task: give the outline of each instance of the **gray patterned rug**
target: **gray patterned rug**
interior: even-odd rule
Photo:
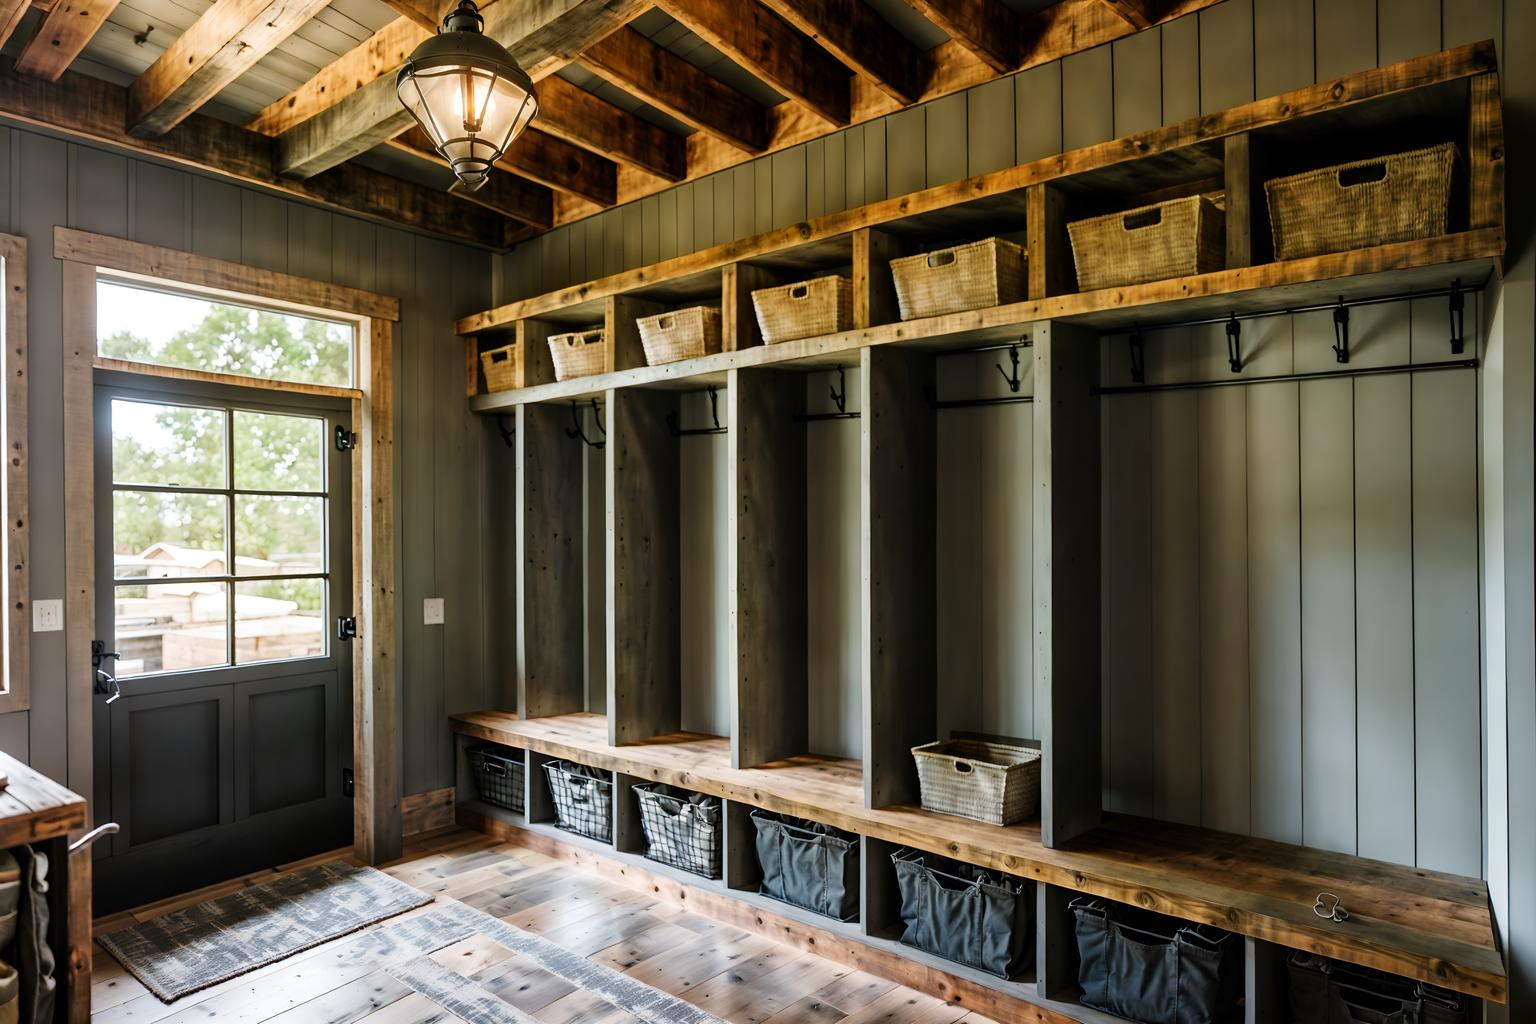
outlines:
[[[433,901],[431,896],[376,870],[336,861],[294,871],[263,883],[98,938],[99,943],[161,1000],[168,1002]]]

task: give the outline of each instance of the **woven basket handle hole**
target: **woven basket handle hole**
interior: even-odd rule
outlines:
[[[485,774],[504,777],[508,774],[505,766],[494,762],[487,761],[482,764],[482,770]]]
[[[673,321],[671,317],[663,317],[658,320],[658,328],[662,330],[667,330],[671,329],[673,325]]]
[[[804,299],[809,293],[808,288],[804,285],[796,285],[790,290],[789,295],[792,299]]]
[[[1387,175],[1387,164],[1384,160],[1373,164],[1343,169],[1338,172],[1338,183],[1340,187],[1347,188],[1359,185],[1383,181]]]
[[[925,264],[930,268],[936,268],[946,266],[955,261],[955,254],[951,251],[941,251],[929,255]]]
[[[958,773],[965,774],[971,773],[974,769],[970,762],[957,760],[954,764],[955,769]]]
[[[1141,229],[1159,224],[1162,218],[1162,208],[1155,208],[1126,215],[1123,220],[1123,226],[1125,230],[1130,231]]]
[[[494,352],[490,354],[490,359],[492,363],[499,363],[507,361],[510,357],[510,353],[506,352]]]

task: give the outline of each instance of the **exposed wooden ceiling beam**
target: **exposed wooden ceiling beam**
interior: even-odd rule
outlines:
[[[65,72],[55,84],[19,73],[9,59],[0,59],[0,117],[89,141],[204,170],[399,227],[405,227],[500,249],[521,235],[507,219],[467,206],[445,192],[408,182],[354,164],[302,181],[282,178],[273,171],[271,138],[202,114],[193,114],[177,127],[157,138],[142,139],[127,132],[128,89],[74,72]]]
[[[27,0],[3,0],[0,4],[0,46],[8,41],[31,5]]]
[[[659,0],[657,5],[729,57],[767,79],[776,88],[835,125],[848,125],[851,114],[849,71],[814,44],[803,38],[778,16],[754,0]]]
[[[914,102],[921,94],[930,69],[925,56],[865,3],[848,3],[843,0],[760,0],[763,4],[805,35],[810,36],[845,65],[903,104]]]
[[[427,37],[427,33],[411,19],[402,17],[390,23],[346,53],[318,71],[315,76],[280,99],[268,105],[247,123],[247,127],[266,135],[277,135],[333,106],[372,81],[394,73],[419,43]]]
[[[1157,9],[1159,5],[1153,0],[1102,0],[1103,4],[1133,28],[1141,30],[1151,27],[1158,19]]]
[[[479,190],[468,190],[455,181],[448,189],[451,194],[514,219],[522,224],[541,230],[547,230],[553,224],[553,197],[549,188],[522,178],[505,169],[497,168],[492,171],[485,184]],[[414,127],[390,142],[392,148],[445,168],[449,165],[433,146],[425,132]]]
[[[683,139],[612,105],[556,76],[550,76],[537,85],[540,107],[537,122],[544,131],[613,160],[671,181],[677,181],[686,176],[686,145]]]
[[[428,33],[435,33],[441,21],[439,14],[440,5],[433,0],[385,0],[386,4],[398,14],[414,23]]]
[[[340,100],[282,132],[278,144],[278,170],[288,176],[307,177],[337,165],[398,135],[414,122],[398,101],[392,76],[387,74],[373,79]],[[521,66],[537,79],[568,62],[567,58],[618,28],[639,13],[645,0],[535,0],[531,2],[497,4],[488,14],[485,33],[508,47]]]
[[[23,73],[55,82],[85,47],[118,4],[118,0],[57,0],[17,59],[15,67]]]
[[[614,162],[531,126],[513,144],[503,159],[506,168],[536,182],[603,207],[615,205],[617,193],[617,168]],[[426,136],[418,127],[405,134],[410,135],[414,132],[424,141]]]
[[[1020,54],[1021,26],[1020,18],[1000,0],[909,0],[912,6],[936,24],[956,41],[998,73],[1005,73],[1017,68]]]
[[[130,85],[130,130],[139,135],[157,135],[169,130],[252,67],[328,4],[328,0],[219,0],[179,37]]]
[[[751,153],[761,153],[767,142],[767,121],[765,109],[743,93],[723,83],[628,26],[585,49],[579,62],[599,77],[696,128]]]

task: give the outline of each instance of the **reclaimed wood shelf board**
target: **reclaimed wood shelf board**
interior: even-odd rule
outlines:
[[[524,721],[507,712],[474,712],[451,718],[456,732],[826,823],[858,834],[921,849],[1068,889],[1129,903],[1284,946],[1373,967],[1497,1002],[1506,1001],[1506,974],[1495,936],[1485,881],[1198,828],[1123,816],[1108,816],[1104,825],[1054,850],[1042,846],[1037,822],[998,827],[904,806],[865,808],[860,761],[805,756],[748,769],[731,768],[728,739],[681,733],[619,747],[609,745],[604,716],[578,713]],[[1316,917],[1312,907],[1320,890],[1337,894],[1352,917],[1342,924]]]
[[[66,836],[71,832],[86,827],[86,802],[83,798],[7,754],[0,753],[0,768],[9,778],[9,783],[0,794],[0,849],[41,842]]]

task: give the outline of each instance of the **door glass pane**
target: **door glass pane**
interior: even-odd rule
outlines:
[[[352,384],[352,351],[356,332],[351,325],[158,290],[125,282],[100,279],[97,293],[98,351],[103,356],[160,365],[277,380],[346,387]]]
[[[128,490],[116,490],[113,495],[114,574],[118,578],[176,578],[227,575],[226,531],[228,498],[221,494],[180,493]]]
[[[236,583],[236,661],[240,664],[324,655],[326,651],[324,581],[316,578]]]
[[[325,420],[313,417],[251,412],[236,410],[233,414],[235,477],[234,486],[242,490],[294,491],[319,492],[324,491],[323,458],[325,435]]]
[[[113,480],[117,483],[213,488],[225,486],[225,414],[223,410],[199,407],[114,400],[112,406]]]
[[[312,574],[325,572],[323,556],[325,499],[317,498],[241,494],[236,496],[236,574],[245,576],[296,573]]]
[[[122,657],[117,671],[124,676],[218,666],[228,664],[227,584],[218,582],[129,585],[115,588],[115,640]]]

